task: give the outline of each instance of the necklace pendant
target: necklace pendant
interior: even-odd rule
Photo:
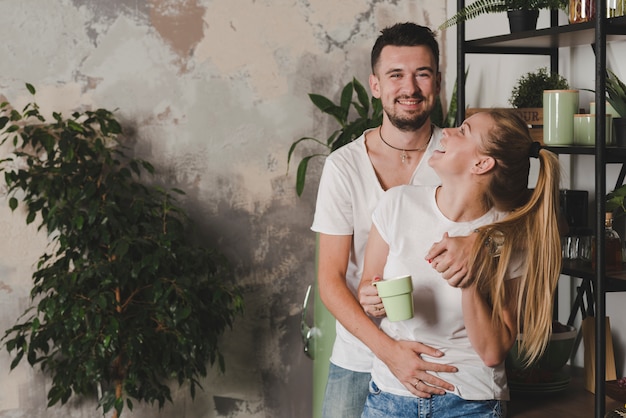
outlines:
[[[407,154],[405,150],[402,150],[401,157],[401,159],[402,163],[406,163],[407,158]]]

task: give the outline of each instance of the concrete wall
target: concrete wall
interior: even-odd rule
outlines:
[[[311,361],[302,354],[299,331],[301,305],[307,285],[314,281],[314,237],[310,229],[321,160],[312,165],[303,198],[294,195],[295,167],[287,174],[286,158],[290,143],[304,134],[325,138],[335,127],[329,118],[319,116],[306,95],[315,92],[336,97],[337,90],[354,76],[365,82],[369,73],[369,51],[381,27],[400,21],[412,20],[435,27],[445,19],[446,3],[382,0],[2,0],[0,6],[0,94],[19,107],[30,99],[23,83],[30,82],[38,89],[36,98],[47,116],[54,110],[67,114],[75,108],[113,108],[134,141],[136,152],[153,162],[167,183],[188,192],[184,202],[209,243],[217,245],[236,263],[239,283],[245,287],[246,314],[224,338],[222,347],[226,355],[226,375],[215,373],[203,382],[205,390],[192,401],[185,388],[174,387],[174,404],[159,412],[156,407],[138,406],[127,417],[207,418],[211,417],[296,418],[311,416]],[[11,213],[0,189],[0,330],[8,329],[29,304],[30,274],[47,241],[45,235],[25,226],[23,213]],[[0,417],[22,418],[57,417],[83,418],[98,416],[94,400],[74,401],[63,407],[46,408],[47,378],[25,364],[9,373],[10,357],[3,351],[0,355]]]

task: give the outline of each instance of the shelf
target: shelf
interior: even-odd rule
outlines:
[[[465,53],[512,54],[550,55],[553,48],[580,46],[593,44],[595,40],[595,22],[584,22],[586,23],[569,24],[530,31],[465,41],[464,47]],[[615,18],[606,19],[606,38],[607,42],[623,39],[623,35],[626,35],[626,15]]]
[[[587,262],[575,260],[563,260],[561,272],[565,275],[581,278],[595,282],[595,273],[591,266],[591,262]],[[606,292],[621,292],[626,291],[626,270],[620,271],[606,271]]]
[[[563,369],[571,371],[572,379],[568,388],[562,392],[556,393],[539,393],[536,395],[525,395],[512,392],[508,408],[508,416],[515,418],[534,418],[557,417],[580,418],[588,418],[593,416],[595,399],[594,394],[584,389],[584,370],[581,368],[567,366]],[[609,411],[624,405],[624,403],[608,397],[605,400],[606,411]]]
[[[595,98],[598,103],[604,100],[606,85],[606,43],[626,40],[626,16],[606,19],[603,15],[606,9],[601,2],[593,21],[585,23],[558,25],[558,16],[556,10],[551,11],[550,20],[551,24],[548,28],[470,40],[466,40],[464,30],[457,30],[457,76],[458,88],[457,92],[458,118],[463,120],[465,109],[465,79],[460,76],[466,72],[465,54],[489,54],[544,55],[550,57],[550,71],[558,72],[560,48],[581,46],[593,46],[595,60]],[[597,352],[605,352],[605,338],[606,292],[626,291],[626,271],[612,272],[603,272],[603,277],[596,277],[596,270],[591,268],[591,262],[583,263],[564,259],[561,274],[582,278],[571,314],[575,314],[586,303],[594,308],[597,338],[595,344]],[[626,177],[626,148],[612,147],[599,147],[597,153],[595,147],[570,146],[551,146],[547,148],[558,154],[593,155],[596,159],[594,171],[595,179],[596,213],[604,213],[604,195],[606,188],[606,163],[623,163],[617,181],[620,186]],[[593,417],[603,418],[607,406],[605,386],[603,382],[604,372],[598,372],[594,383],[596,396],[591,396],[589,401],[594,403]],[[511,416],[537,417],[550,416],[569,416],[570,414],[549,405],[541,405],[533,400],[525,404],[532,404],[535,410],[532,414],[524,415],[515,413]],[[606,360],[603,356],[596,356],[595,363],[596,370],[601,371],[605,370]],[[592,415],[590,409],[580,414],[582,408],[573,408],[577,413],[570,416],[587,417]],[[599,244],[596,260],[604,260],[604,246]],[[596,127],[596,137],[603,137],[604,131],[603,127]],[[465,6],[465,0],[457,0],[457,12]],[[604,227],[598,217],[595,229],[600,230]],[[556,407],[564,406],[562,400]],[[600,244],[605,240],[600,236]]]
[[[595,155],[596,150],[595,147],[589,146],[546,146],[545,148],[557,154],[586,155]],[[605,158],[607,163],[626,163],[626,148],[622,147],[608,146],[605,149]]]

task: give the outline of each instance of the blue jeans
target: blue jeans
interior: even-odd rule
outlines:
[[[362,413],[369,390],[369,383],[371,379],[370,373],[355,372],[350,370],[345,369],[330,363],[329,374],[322,409],[322,418],[360,418]]]
[[[480,418],[500,418],[505,417],[504,407],[506,403],[496,400],[475,401],[465,400],[451,393],[443,395],[434,395],[430,398],[421,398],[395,395],[381,391],[372,380],[369,386],[369,393],[362,416],[362,418]]]

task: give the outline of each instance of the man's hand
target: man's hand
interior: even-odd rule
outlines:
[[[468,266],[469,254],[476,238],[475,234],[464,236],[450,237],[448,233],[444,233],[442,240],[433,244],[425,258],[435,270],[442,274],[442,277],[447,280],[449,285],[455,287],[466,287],[471,283],[473,278],[469,274]]]
[[[368,282],[362,281],[358,289],[358,299],[365,312],[372,317],[379,318],[386,316],[386,312],[383,305],[382,300],[379,296],[377,287],[372,284],[382,279],[376,275],[372,281]]]
[[[418,342],[408,341],[393,341],[392,346],[388,349],[386,349],[384,355],[380,353],[379,358],[387,365],[390,370],[409,391],[418,397],[429,398],[434,394],[439,395],[445,394],[445,390],[454,391],[454,386],[444,380],[437,377],[429,373],[429,371],[438,372],[446,372],[453,373],[457,371],[457,368],[451,365],[429,362],[422,359],[422,354],[434,357],[443,357],[443,352]]]

